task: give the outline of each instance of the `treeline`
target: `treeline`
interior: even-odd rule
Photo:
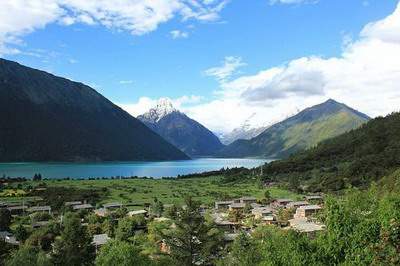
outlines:
[[[291,188],[309,191],[333,191],[340,190],[350,185],[360,187],[367,186],[372,181],[376,181],[381,177],[391,173],[396,169],[400,167],[400,113],[394,113],[384,118],[380,117],[372,120],[359,128],[334,138],[325,141],[313,148],[297,153],[286,159],[272,162],[264,166],[264,179],[284,181],[288,182]]]

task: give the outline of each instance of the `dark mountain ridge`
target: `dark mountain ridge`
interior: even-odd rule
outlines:
[[[164,140],[136,119],[88,86],[38,70],[23,66],[15,62],[0,59],[0,161],[106,161],[129,160],[155,160],[188,159],[186,155]]]

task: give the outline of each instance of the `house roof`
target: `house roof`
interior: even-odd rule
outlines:
[[[228,206],[231,208],[243,208],[247,205],[244,203],[233,203]]]
[[[114,202],[113,203],[109,203],[103,204],[103,207],[106,208],[118,207],[122,207],[123,205],[122,203]]]
[[[73,208],[74,210],[89,209],[95,208],[90,204],[82,204],[78,205],[74,205]]]
[[[302,206],[298,207],[301,209],[308,210],[317,210],[321,209],[321,207],[317,205],[307,205],[306,206]]]
[[[27,210],[31,212],[42,211],[51,211],[51,207],[49,206],[34,206],[32,207],[31,207]]]
[[[284,203],[293,202],[293,200],[289,199],[276,199],[276,202],[280,203]]]
[[[132,211],[128,212],[128,215],[131,216],[143,214],[145,214],[148,212],[145,210],[135,210],[137,211]]]
[[[11,206],[7,208],[7,209],[11,211],[14,210],[21,210],[29,208],[26,206],[21,206],[23,205],[19,206]]]
[[[252,212],[253,214],[258,213],[271,213],[273,212],[272,208],[268,207],[258,207],[260,208],[256,208],[252,210]]]
[[[65,202],[65,206],[69,206],[80,205],[83,203],[80,201],[71,201],[69,202]]]
[[[256,198],[251,196],[245,196],[238,199],[242,200],[256,200]]]
[[[310,196],[305,196],[305,199],[310,200],[320,199],[324,198],[320,195],[308,195]]]
[[[93,235],[93,239],[92,242],[93,244],[98,246],[106,244],[110,239],[110,237],[106,234],[100,234],[96,235]]]
[[[288,203],[289,206],[303,206],[308,205],[310,204],[306,201],[296,201]]]
[[[233,201],[218,201],[216,202],[215,203],[215,204],[222,205],[228,205],[234,203]]]

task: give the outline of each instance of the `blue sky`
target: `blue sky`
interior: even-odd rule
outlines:
[[[193,16],[183,15],[181,9],[152,17],[137,17],[142,21],[149,20],[152,25],[138,26],[125,20],[134,19],[116,10],[112,10],[116,16],[120,15],[122,19],[109,23],[88,7],[78,4],[73,0],[66,0],[71,3],[63,5],[57,0],[30,0],[49,13],[30,17],[24,24],[6,28],[7,21],[0,19],[0,53],[2,57],[13,60],[91,85],[106,97],[135,114],[145,109],[160,97],[170,97],[180,107],[191,115],[216,131],[228,131],[237,126],[259,109],[245,110],[243,116],[220,116],[219,120],[229,120],[228,126],[217,128],[221,121],[209,121],[213,115],[201,116],[200,112],[218,112],[217,101],[221,102],[232,96],[226,89],[242,78],[253,77],[261,72],[281,67],[286,68],[295,59],[317,57],[323,59],[342,58],[345,50],[360,42],[360,33],[369,23],[383,20],[395,11],[398,0],[322,0],[316,1],[284,0],[272,2],[267,0],[235,1],[222,1],[216,0],[194,1],[203,4],[202,9],[197,9],[191,5]],[[301,92],[303,98],[277,97],[267,96],[259,106],[276,106],[276,114],[266,117],[264,121],[258,120],[255,124],[259,125],[272,122],[295,111],[282,108],[286,103],[277,101],[287,100],[286,105],[304,98],[304,103],[295,106],[296,110],[328,97],[329,93],[316,93],[309,99],[309,93]],[[10,5],[11,0],[0,10],[0,15],[17,16],[30,11],[18,6],[19,0]],[[222,79],[215,71],[206,71],[226,66],[226,58],[237,63]],[[360,110],[372,115],[376,115],[390,111],[374,109]],[[350,100],[350,95],[342,100],[355,107],[364,108],[362,104]],[[162,9],[166,9],[174,3],[191,1],[163,1]],[[268,86],[268,96],[275,89]],[[100,7],[106,10],[110,6],[105,5]],[[271,114],[272,108],[264,111]],[[254,104],[239,103],[241,106]],[[129,1],[121,1],[128,5]],[[14,21],[10,17],[9,24]],[[142,105],[138,103],[142,97]]]

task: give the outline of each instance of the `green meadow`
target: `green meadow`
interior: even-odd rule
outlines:
[[[243,196],[253,196],[261,200],[266,189],[259,187],[257,180],[247,180],[243,182],[229,183],[224,183],[221,176],[208,177],[184,179],[110,179],[94,180],[48,180],[40,182],[23,182],[19,187],[18,192],[19,200],[24,188],[46,184],[48,190],[55,188],[59,191],[63,188],[73,191],[96,191],[99,195],[99,203],[113,202],[132,203],[139,206],[144,204],[153,202],[155,197],[165,204],[181,204],[186,196],[190,196],[204,204],[211,204],[216,200],[230,199]],[[268,188],[272,197],[277,198],[289,198],[296,199],[301,196],[277,187]],[[5,197],[0,195],[0,200],[5,199],[9,200],[15,197]],[[11,195],[14,193],[8,189],[6,194]],[[27,196],[31,195],[27,192]]]

